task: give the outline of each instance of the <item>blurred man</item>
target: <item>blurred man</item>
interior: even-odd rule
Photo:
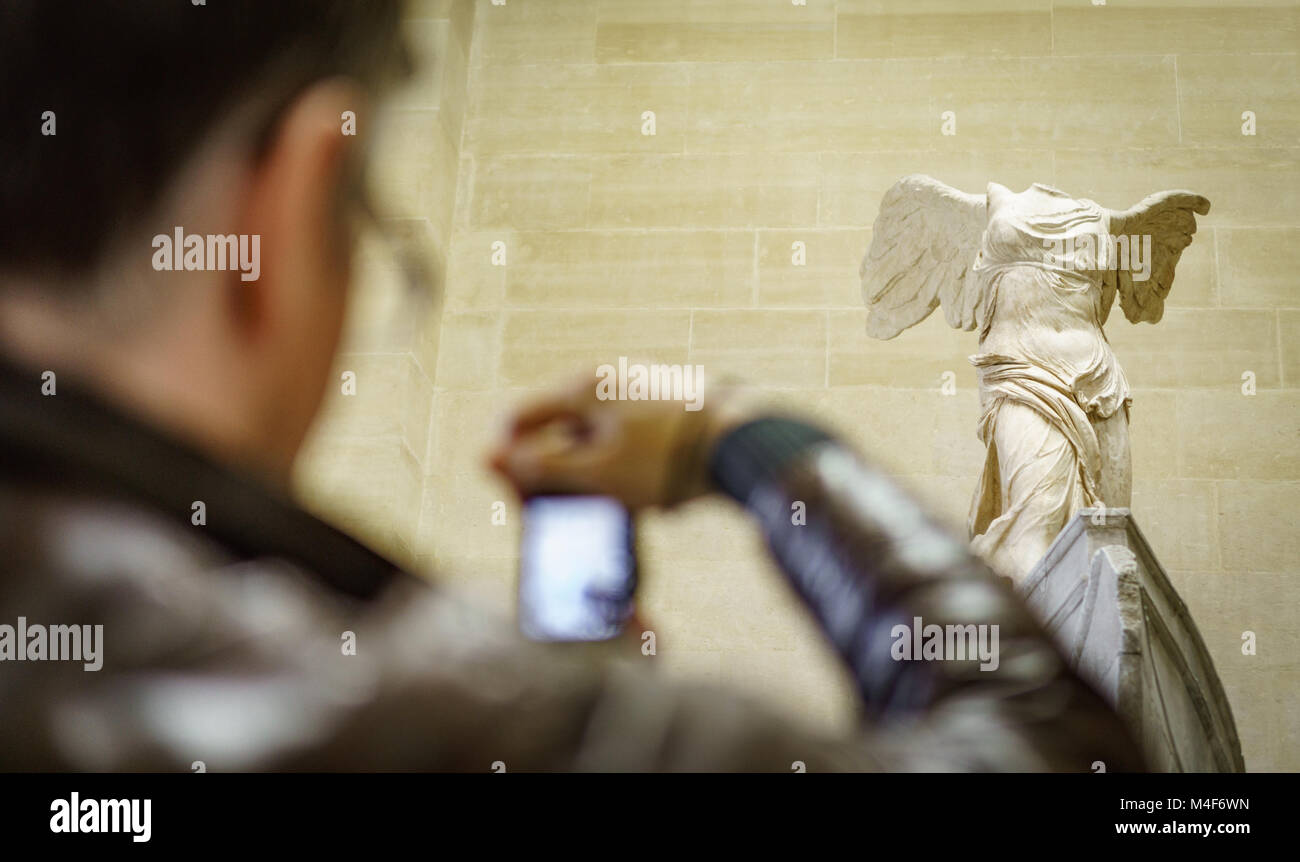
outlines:
[[[753,512],[784,571],[855,678],[868,722],[848,739],[824,739],[726,692],[673,687],[587,651],[528,644],[298,508],[286,497],[287,474],[322,399],[345,310],[362,168],[355,137],[340,133],[344,111],[364,117],[397,74],[399,8],[388,2],[58,3],[30,0],[2,6],[4,81],[11,97],[0,156],[0,623],[16,626],[0,643],[0,768],[85,770],[294,769],[507,769],[758,770],[822,769],[1087,770],[1100,759],[1112,770],[1141,767],[1141,759],[1112,711],[1074,676],[1011,592],[892,485],[815,426],[752,409],[741,397],[711,392],[700,412],[669,402],[599,402],[590,380],[519,412],[491,461],[522,492],[560,489],[611,494],[636,511],[723,492]],[[927,624],[998,626],[1001,660],[897,660],[889,633],[920,616]],[[66,661],[68,649],[84,651],[102,631],[94,661]],[[806,504],[806,523],[792,524],[791,502]]]

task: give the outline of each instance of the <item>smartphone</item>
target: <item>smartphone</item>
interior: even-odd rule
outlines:
[[[519,584],[518,618],[521,631],[530,639],[544,641],[606,641],[618,635],[632,612],[637,574],[632,515],[619,501],[604,496],[544,495],[529,498],[524,505]]]

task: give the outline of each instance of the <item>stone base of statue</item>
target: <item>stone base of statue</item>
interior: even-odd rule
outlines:
[[[1245,769],[1231,708],[1198,629],[1127,509],[1084,509],[1059,534],[1041,561],[1021,583],[1021,594],[1049,628],[1077,671],[1106,697],[1126,721],[1145,750],[1153,770],[1170,772],[1239,772]]]

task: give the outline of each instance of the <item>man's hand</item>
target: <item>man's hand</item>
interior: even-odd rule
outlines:
[[[600,400],[596,394],[596,379],[591,377],[537,401],[516,413],[509,422],[505,437],[489,455],[490,466],[511,482],[522,497],[539,493],[587,493],[614,496],[631,510],[655,506],[671,506],[709,492],[708,460],[715,444],[725,432],[753,416],[754,409],[734,390],[721,389],[707,393],[705,404],[699,411],[687,411],[682,401]]]

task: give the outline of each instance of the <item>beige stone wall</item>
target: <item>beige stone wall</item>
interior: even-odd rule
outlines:
[[[482,451],[505,407],[557,378],[619,359],[702,364],[710,374],[735,373],[832,426],[961,527],[980,464],[972,334],[948,330],[939,315],[889,343],[867,339],[856,273],[882,193],[900,176],[920,171],[972,192],[992,179],[1018,190],[1037,180],[1120,209],[1159,189],[1188,187],[1211,198],[1214,207],[1181,264],[1165,319],[1135,327],[1114,313],[1107,330],[1134,387],[1135,515],[1201,627],[1233,703],[1248,764],[1253,769],[1300,769],[1300,641],[1295,626],[1300,595],[1300,309],[1300,5],[1272,0],[1134,0],[1094,6],[1090,0],[663,0],[484,0],[477,5],[469,54],[468,99],[459,146],[426,145],[460,164],[426,446],[397,372],[355,431],[367,440],[399,440],[424,477],[413,552],[504,613],[512,609],[519,514],[511,501],[507,528],[491,525],[491,505],[510,497],[478,467]],[[663,672],[749,687],[811,723],[844,726],[850,691],[740,514],[724,503],[706,503],[643,524],[644,612],[657,634]],[[443,165],[416,163],[394,180],[417,208],[451,195]],[[411,487],[398,481],[376,493],[376,509],[409,524]],[[1242,632],[1256,632],[1258,655],[1241,654]],[[807,266],[790,263],[795,241],[807,244]],[[1242,136],[1242,112],[1257,116],[1257,135]],[[945,111],[955,113],[956,135],[940,133]],[[641,134],[645,111],[655,112],[656,135]],[[506,266],[491,264],[495,242],[505,243]],[[941,393],[944,372],[954,374],[956,394]],[[1242,394],[1247,371],[1257,392]]]
[[[404,36],[416,63],[416,76],[383,109],[358,110],[359,133],[372,136],[372,191],[384,227],[365,236],[357,264],[356,287],[335,372],[335,383],[297,472],[300,493],[309,505],[407,563],[414,563],[428,453],[441,304],[410,293],[400,262],[403,251],[421,256],[432,281],[442,281],[454,213],[474,9],[472,0],[428,0],[409,4]],[[352,387],[346,394],[343,375],[349,373]]]

